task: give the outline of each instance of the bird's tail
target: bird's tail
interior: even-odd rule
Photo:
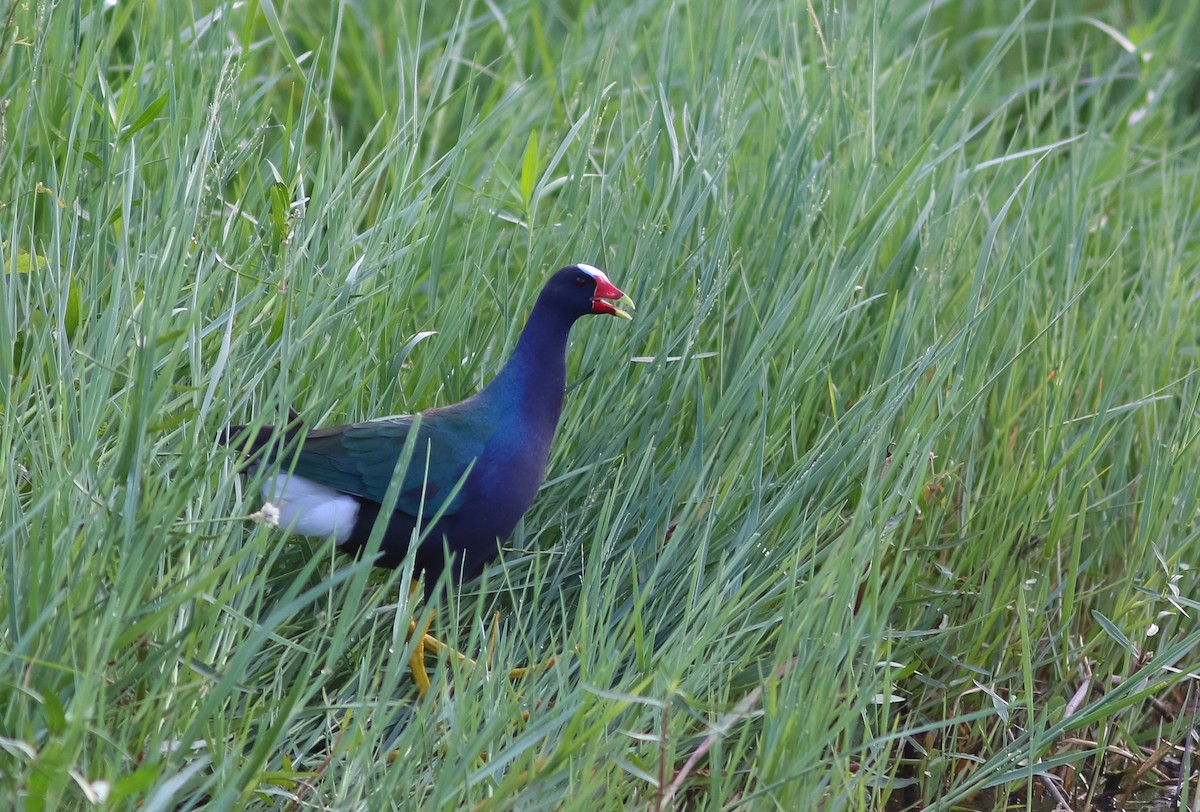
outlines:
[[[222,431],[217,438],[218,444],[233,447],[245,454],[249,465],[277,456],[281,449],[290,447],[295,449],[295,439],[305,431],[303,423],[297,411],[289,407],[287,424],[281,429],[276,426],[260,426],[255,429],[246,425],[233,425]]]

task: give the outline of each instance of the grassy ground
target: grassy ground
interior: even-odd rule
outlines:
[[[1077,809],[1150,784],[1194,807],[1198,668],[1200,346],[1200,10],[1191,2],[784,2],[467,2],[418,6],[391,0],[101,3],[0,1],[0,233],[5,274],[0,297],[0,806],[29,809],[806,809],[1037,808],[1056,791]],[[214,439],[225,425],[292,407],[322,423],[411,411],[464,398],[499,368],[546,273],[571,260],[600,264],[639,304],[634,324],[591,318],[574,332],[569,396],[545,487],[498,565],[435,609],[437,626],[459,649],[492,665],[445,660],[421,703],[405,670],[409,606],[402,579],[243,519],[260,506]],[[558,652],[557,663],[514,686],[500,672]]]

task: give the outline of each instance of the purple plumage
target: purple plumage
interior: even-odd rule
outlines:
[[[599,269],[583,264],[561,268],[545,283],[510,359],[486,388],[458,404],[423,411],[417,420],[409,416],[313,430],[293,426],[283,433],[267,428],[248,438],[243,427],[232,427],[221,439],[252,453],[250,469],[278,461],[280,473],[264,482],[264,496],[280,509],[280,525],[303,535],[334,536],[343,550],[354,554],[366,546],[394,476],[402,476],[399,494],[384,531],[377,565],[393,568],[403,562],[415,535],[421,539],[415,554],[416,571],[423,572],[428,593],[448,567],[455,582],[475,576],[499,554],[499,543],[508,538],[534,499],[543,477],[565,394],[567,337],[574,322],[584,315],[598,313],[630,318],[618,305],[634,305]],[[407,469],[397,470],[408,446],[411,456]]]

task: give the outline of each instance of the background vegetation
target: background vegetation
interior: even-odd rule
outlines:
[[[0,802],[7,808],[791,809],[1036,808],[1056,793],[1079,810],[1106,798],[1127,805],[1145,785],[1196,804],[1197,627],[1200,226],[1199,6],[1191,2],[922,0],[595,3],[569,0],[155,2],[0,2],[0,229],[4,272],[0,300]],[[636,322],[589,319],[574,332],[570,391],[546,485],[500,564],[435,608],[437,629],[480,664],[444,659],[423,703],[407,675],[409,605],[403,579],[244,519],[260,506],[215,438],[230,421],[270,420],[290,406],[322,424],[411,411],[464,398],[499,368],[545,275],[570,260],[600,264],[639,303]],[[558,661],[513,685],[503,671],[556,653]]]

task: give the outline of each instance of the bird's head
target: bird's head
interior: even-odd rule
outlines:
[[[542,299],[548,299],[576,317],[589,314],[606,314],[628,319],[633,318],[623,307],[631,311],[635,309],[633,301],[610,281],[603,271],[593,266],[581,263],[562,268],[553,275],[543,288]]]

